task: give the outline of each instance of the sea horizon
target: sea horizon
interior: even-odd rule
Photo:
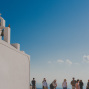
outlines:
[[[55,88],[58,89],[64,89],[62,88]],[[41,88],[36,88],[39,89],[43,89]],[[72,88],[68,88],[66,89],[70,89]],[[47,88],[50,89],[50,87]]]
[[[63,89],[61,84],[58,84],[56,89]],[[42,87],[39,83],[39,86],[37,83],[36,88],[37,89],[42,89]],[[69,84],[68,83],[67,89],[72,89],[72,86]],[[86,85],[88,84],[84,83],[83,89],[86,89]],[[50,89],[50,84],[48,84],[48,89]]]
[[[64,89],[62,88],[58,87],[60,88],[55,88],[58,89]],[[38,89],[43,89],[41,88],[35,88]],[[87,89],[85,87],[82,89]],[[69,89],[73,89],[71,88],[66,88]],[[47,88],[50,89],[50,87]]]

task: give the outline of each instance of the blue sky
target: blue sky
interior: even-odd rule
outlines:
[[[15,1],[9,0],[2,0],[1,3],[0,8],[0,12],[2,16],[6,21],[6,26],[11,25],[11,43],[20,43],[21,45],[21,50],[23,50],[28,54],[31,56],[31,63],[30,61],[31,67],[30,65],[31,73],[31,80],[34,76],[35,77],[37,82],[37,87],[41,87],[41,82],[44,77],[46,77],[49,84],[54,80],[52,79],[57,79],[57,83],[61,86],[61,83],[65,77],[68,81],[70,83],[71,78],[74,77],[77,79],[81,79],[86,83],[88,79],[88,74],[89,74],[88,70],[89,64],[89,0],[13,0]]]

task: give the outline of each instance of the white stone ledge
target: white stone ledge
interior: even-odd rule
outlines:
[[[27,56],[29,61],[30,61],[30,56],[26,54],[25,53],[25,52],[20,51],[8,43],[2,40],[0,40],[0,44],[5,46],[21,54]]]

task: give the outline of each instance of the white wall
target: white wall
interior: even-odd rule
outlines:
[[[0,40],[0,89],[31,89],[29,88],[30,80],[30,65],[29,67],[30,63],[30,59],[29,55],[26,54],[20,51],[19,51],[15,48],[6,42],[2,40]]]

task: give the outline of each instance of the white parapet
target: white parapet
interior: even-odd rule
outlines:
[[[4,41],[5,41],[10,44],[10,28],[9,27],[5,27],[4,30]]]
[[[10,45],[14,46],[16,49],[20,50],[20,44],[16,43]]]

